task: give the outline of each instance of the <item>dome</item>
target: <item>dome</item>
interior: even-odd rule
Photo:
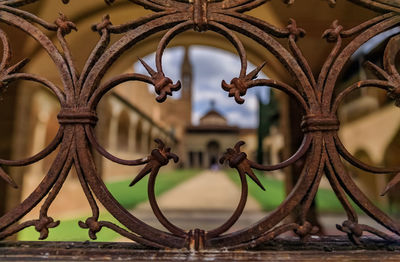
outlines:
[[[224,116],[215,110],[213,109],[212,109],[206,113],[200,120],[200,125],[217,126],[226,126],[228,125],[227,120]]]

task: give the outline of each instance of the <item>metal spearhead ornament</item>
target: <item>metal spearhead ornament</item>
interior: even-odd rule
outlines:
[[[131,187],[133,186],[151,172],[155,169],[159,169],[159,168],[168,164],[170,159],[174,159],[173,160],[176,164],[179,160],[178,156],[173,153],[170,152],[171,148],[165,146],[165,144],[162,140],[158,139],[155,139],[155,141],[158,145],[158,149],[153,149],[150,156],[148,156],[148,161],[146,165],[129,185]]]
[[[265,191],[264,187],[260,181],[254,173],[251,167],[247,158],[247,154],[243,152],[241,152],[240,147],[244,145],[246,143],[242,141],[240,141],[235,145],[234,149],[231,148],[227,149],[226,153],[221,157],[220,162],[222,164],[226,161],[228,162],[230,167],[235,168],[239,171],[239,173],[247,174],[261,189]]]

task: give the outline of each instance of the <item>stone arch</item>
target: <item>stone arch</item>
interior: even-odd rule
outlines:
[[[87,3],[74,6],[70,4],[70,20],[74,22],[79,29],[79,34],[75,33],[68,36],[69,44],[76,59],[76,63],[78,67],[82,67],[90,51],[96,44],[98,39],[94,37],[95,33],[91,31],[92,24],[99,21],[94,20],[104,15],[104,1],[90,1]],[[200,34],[191,30],[184,33],[170,43],[170,47],[178,46],[197,45],[209,46],[228,51],[236,54],[235,48],[223,37],[213,32],[205,32]],[[133,5],[129,2],[121,2],[113,3],[107,10],[112,19],[117,16],[119,20],[131,21],[133,17],[139,17],[154,12],[145,10],[142,7]],[[260,64],[265,61],[274,60],[273,55],[266,52],[260,48],[258,43],[242,36],[241,40],[247,47],[248,60],[256,65]],[[160,34],[156,34],[136,44],[134,50],[127,51],[125,57],[139,57],[143,57],[154,52],[160,38]],[[55,68],[45,69],[37,65],[43,64],[42,59],[48,56],[45,51],[38,48],[32,48],[32,50],[27,52],[31,58],[36,57],[26,68],[35,69],[39,75],[47,71],[47,75],[59,75]],[[60,3],[52,0],[44,0],[42,10],[38,10],[38,16],[54,20],[54,10],[58,10]],[[124,61],[117,61],[114,66],[107,71],[107,75],[117,75],[131,67],[133,61],[129,59],[124,59]],[[284,79],[281,72],[284,72],[284,67],[276,63],[274,66],[265,67],[262,71],[271,77],[279,79]],[[265,17],[265,14],[272,11],[262,6],[255,16]],[[53,35],[51,37],[55,38],[57,36]],[[84,41],[85,45],[80,44]]]
[[[129,150],[129,142],[130,122],[130,118],[128,112],[125,110],[123,110],[120,115],[118,121],[118,131],[117,146],[118,150],[125,151],[125,152]]]
[[[104,10],[104,2],[100,1],[88,1],[83,4],[79,5],[79,10],[74,6],[70,4],[70,14],[69,18],[76,24],[79,29],[79,33],[72,33],[68,35],[68,42],[75,59],[75,63],[78,68],[82,68],[89,53],[96,46],[98,39],[94,36],[97,34],[91,31],[91,27],[95,22],[101,22],[93,18],[99,19],[103,14]],[[169,47],[196,45],[208,46],[227,51],[237,55],[235,48],[231,45],[227,39],[213,32],[205,32],[200,34],[191,30],[180,35],[171,42]],[[26,52],[32,60],[26,67],[27,70],[40,75],[49,75],[57,84],[58,78],[58,73],[55,67],[44,69],[41,65],[50,63],[47,53],[39,47]],[[132,3],[122,1],[118,1],[106,9],[110,15],[112,20],[117,17],[120,20],[130,21],[134,17],[141,17],[146,14],[154,12],[145,10],[139,6],[132,8]],[[273,56],[260,47],[255,41],[245,37],[241,37],[239,33],[236,33],[241,39],[246,48],[248,60],[256,66],[266,61],[276,60]],[[158,43],[161,35],[157,34],[137,43],[134,48],[127,50],[124,54],[124,58],[143,57],[154,52]],[[104,81],[123,72],[132,71],[132,65],[135,61],[132,59],[125,59],[123,58],[118,60],[105,72]],[[134,147],[138,153],[145,151],[147,140],[143,131],[143,127],[144,121],[141,127],[135,127],[139,132],[131,133]],[[120,150],[117,137],[114,135],[118,129],[114,119],[109,132],[110,141],[106,141],[103,146],[113,150]],[[53,10],[58,9],[60,3],[56,3],[56,1],[44,0],[43,4],[46,8],[38,11],[41,17],[45,18],[55,15]],[[274,63],[274,66],[264,67],[263,72],[272,78],[281,79],[285,79],[280,72],[285,72],[284,68],[278,63]],[[268,9],[261,7],[258,16],[264,17]],[[176,146],[175,139],[170,139],[169,146]],[[177,126],[176,133],[178,134],[182,133],[183,128]],[[206,165],[208,161],[206,156],[204,156],[204,161]],[[48,37],[55,39],[55,34]],[[81,45],[83,41],[86,45]]]

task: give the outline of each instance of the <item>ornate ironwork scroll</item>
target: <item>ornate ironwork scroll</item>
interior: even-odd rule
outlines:
[[[20,204],[0,219],[0,238],[4,238],[32,225],[40,234],[40,239],[45,239],[49,233],[49,228],[57,227],[59,222],[48,216],[47,211],[66,180],[70,169],[74,167],[92,210],[92,216],[79,223],[80,227],[88,229],[89,237],[96,240],[96,234],[105,226],[136,242],[154,248],[187,248],[192,249],[221,248],[244,248],[253,247],[271,240],[285,232],[293,231],[304,240],[319,230],[306,219],[306,215],[319,187],[322,176],[326,176],[347,214],[347,220],[337,228],[346,233],[354,243],[360,243],[360,237],[365,230],[388,241],[394,241],[393,237],[367,225],[359,224],[357,214],[349,201],[348,196],[368,215],[396,235],[400,235],[400,225],[376,207],[356,185],[346,169],[342,158],[357,168],[373,173],[399,174],[389,183],[385,193],[400,181],[400,169],[386,169],[369,166],[354,158],[341,143],[338,133],[340,126],[337,116],[338,106],[345,97],[354,90],[367,87],[376,87],[387,91],[388,96],[400,104],[400,75],[396,68],[395,59],[400,52],[400,36],[392,37],[386,48],[383,69],[369,62],[368,66],[378,78],[357,82],[335,96],[334,92],[338,77],[349,58],[369,39],[400,24],[400,3],[393,0],[349,0],[354,3],[378,11],[380,15],[353,28],[345,29],[335,20],[322,36],[334,45],[317,78],[313,76],[309,65],[295,41],[306,35],[293,19],[286,28],[279,28],[243,13],[266,3],[266,0],[230,0],[218,1],[196,0],[187,1],[169,0],[130,0],[134,3],[154,11],[151,15],[119,25],[112,25],[109,15],[91,29],[99,33],[100,39],[90,55],[82,72],[78,72],[73,63],[73,56],[64,37],[77,29],[75,24],[62,14],[54,23],[47,22],[38,17],[18,8],[40,0],[0,0],[0,21],[21,30],[34,39],[46,50],[60,73],[63,87],[59,87],[43,77],[21,72],[28,59],[14,65],[10,65],[11,49],[5,32],[0,31],[0,39],[4,49],[0,67],[1,88],[17,80],[24,80],[36,82],[51,90],[57,97],[61,106],[58,118],[60,127],[54,140],[38,154],[26,159],[16,161],[0,159],[0,166],[26,166],[41,160],[58,148],[58,153],[47,174],[36,189]],[[277,165],[271,166],[260,165],[248,159],[246,154],[241,151],[241,141],[221,157],[221,163],[226,162],[238,171],[242,186],[241,199],[235,212],[224,224],[213,230],[205,231],[201,229],[183,230],[169,221],[158,207],[154,191],[158,171],[172,159],[177,163],[178,157],[158,139],[159,148],[153,150],[148,157],[136,160],[124,160],[112,155],[99,145],[93,130],[97,121],[96,108],[102,97],[116,86],[124,82],[139,81],[153,85],[157,94],[157,102],[162,102],[180,88],[180,83],[175,83],[164,74],[162,60],[164,50],[173,38],[187,30],[203,31],[210,30],[220,34],[233,44],[241,60],[241,68],[239,76],[228,83],[223,80],[222,88],[239,103],[243,103],[247,89],[258,86],[269,86],[285,92],[296,100],[304,110],[302,126],[304,140],[297,152],[289,159]],[[122,165],[133,166],[146,165],[131,184],[131,186],[149,173],[149,199],[154,213],[168,232],[156,229],[139,220],[120,205],[110,193],[96,171],[91,150],[92,145],[104,157]],[[268,171],[283,169],[301,158],[305,158],[305,164],[298,182],[293,190],[276,210],[257,223],[237,232],[226,233],[242,214],[248,195],[246,174],[264,189],[252,169]],[[156,69],[141,61],[150,75],[134,74],[119,75],[101,84],[105,73],[116,60],[137,43],[154,34],[167,30],[159,44],[156,55]],[[237,34],[246,35],[263,46],[266,52],[271,52],[288,71],[296,84],[292,85],[271,79],[258,79],[257,75],[263,64],[248,74],[246,51]],[[99,220],[99,211],[95,197],[125,227],[120,227],[110,222]],[[39,218],[18,224],[19,220],[45,198]],[[296,207],[301,207],[300,223],[281,223]],[[56,31],[61,50],[46,35],[43,31]],[[0,177],[16,188],[17,186],[10,176],[0,169]],[[110,35],[120,35],[119,39],[110,46]],[[288,39],[288,47],[283,46],[276,38]],[[343,45],[343,38],[351,38],[348,44]]]

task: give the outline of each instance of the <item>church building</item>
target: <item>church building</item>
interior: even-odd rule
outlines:
[[[205,115],[201,117],[199,125],[192,125],[187,127],[186,132],[186,143],[187,161],[186,166],[192,168],[216,168],[218,165],[218,161],[227,148],[233,147],[235,143],[241,140],[246,141],[246,147],[243,149],[248,152],[252,158],[255,155],[257,138],[256,133],[256,129],[242,129],[236,126],[229,125],[227,119],[217,110],[214,102],[212,102],[211,107]]]

